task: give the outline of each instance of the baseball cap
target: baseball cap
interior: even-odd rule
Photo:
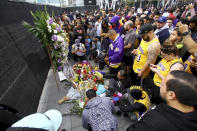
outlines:
[[[167,18],[163,16],[159,18],[158,21],[158,22],[162,23],[166,23],[167,19]]]
[[[79,38],[78,40],[77,38],[75,41],[76,44],[79,44],[80,42]]]
[[[141,26],[138,34],[140,36],[145,34],[148,33],[148,32],[153,30],[155,28],[150,24],[143,24],[145,25]]]
[[[56,131],[58,130],[60,126],[62,121],[62,117],[61,113],[58,110],[52,109],[50,110],[49,110],[44,113],[35,113],[27,116],[18,121],[11,126],[12,128],[17,127],[22,127],[35,128],[44,129],[50,131]]]
[[[162,16],[167,18],[168,16],[169,18],[169,13],[167,12],[165,12]]]

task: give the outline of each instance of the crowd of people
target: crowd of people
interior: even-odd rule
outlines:
[[[93,30],[95,35],[90,38],[87,48],[87,40],[80,39],[86,49],[90,53],[86,53],[86,60],[92,59],[99,63],[99,68],[103,69],[106,64],[109,72],[103,75],[104,79],[109,79],[109,85],[105,85],[106,90],[105,97],[98,97],[94,90],[87,90],[87,104],[82,115],[82,121],[85,129],[97,131],[115,131],[118,125],[117,120],[113,117],[112,113],[116,112],[126,113],[131,120],[138,120],[136,123],[131,125],[127,130],[130,131],[155,130],[188,130],[193,131],[197,129],[196,122],[196,104],[197,96],[196,77],[196,51],[197,17],[193,4],[189,4],[184,7],[168,8],[163,10],[159,10],[155,8],[149,8],[141,9],[141,13],[137,12],[135,8],[126,7],[122,10],[114,11],[108,11],[102,10],[93,15],[89,13],[90,17],[86,18],[87,25],[90,25],[91,29],[87,26],[88,30]],[[116,102],[112,103],[109,98],[119,94],[124,95]],[[81,27],[86,30],[86,25]],[[97,44],[94,47],[95,39]],[[90,51],[89,49],[90,42]]]
[[[120,113],[124,113],[128,115],[131,120],[136,120],[135,123],[128,127],[127,131],[168,131],[197,131],[197,113],[196,109],[197,105],[197,45],[197,15],[193,4],[189,4],[184,6],[163,9],[158,9],[153,7],[143,8],[138,8],[126,6],[117,10],[105,10],[103,9],[84,13],[74,12],[64,13],[56,17],[56,22],[61,25],[63,29],[68,33],[69,39],[69,51],[68,58],[78,62],[85,60],[92,60],[99,64],[99,69],[109,68],[109,72],[104,74],[102,78],[109,79],[109,85],[105,85],[105,97],[100,97],[96,95],[96,91],[91,89],[86,92],[87,99],[87,103],[82,114],[82,122],[85,129],[96,131],[117,131],[118,123],[113,114]],[[122,95],[120,99],[112,103],[111,97],[115,95],[119,96],[120,93]]]

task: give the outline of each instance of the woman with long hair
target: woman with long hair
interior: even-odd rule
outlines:
[[[144,23],[144,22],[143,18],[139,17],[137,19],[137,16],[135,22],[136,32],[136,36],[139,32],[140,28]],[[135,48],[139,48],[138,47],[141,41],[141,38],[137,38],[139,39],[136,39],[135,46]]]
[[[109,40],[108,34],[107,34],[109,30],[109,27],[107,19],[104,19],[102,22],[101,39],[102,37],[101,42],[101,50],[105,52],[107,52],[109,48],[110,41]]]

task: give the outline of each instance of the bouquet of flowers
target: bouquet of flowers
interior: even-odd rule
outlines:
[[[92,66],[89,64],[91,63],[85,62],[81,63],[79,63],[74,65],[73,68],[73,70],[75,73],[74,81],[77,82],[79,82],[79,80],[86,81],[92,77],[91,70],[92,72]]]
[[[81,114],[85,106],[85,102],[86,92],[88,89],[93,89],[98,92],[103,92],[99,86],[97,85],[105,83],[104,82],[103,76],[99,71],[95,71],[96,68],[93,68],[93,66],[91,66],[89,62],[85,61],[81,62],[83,63],[78,63],[73,66],[74,75],[73,80],[74,84],[76,88],[80,93],[81,97],[79,100],[77,100],[73,107],[70,111],[73,113]]]
[[[93,87],[96,87],[96,85],[92,80],[84,81],[80,80],[82,81],[77,82],[79,83],[74,85],[76,85],[76,88],[79,92],[81,96],[81,98],[75,101],[75,102],[74,106],[70,109],[71,113],[75,113],[81,115],[86,103],[86,91]]]
[[[104,82],[103,75],[98,71],[92,71],[92,75],[91,79],[96,83],[100,84],[104,84]]]
[[[81,106],[83,103],[84,103],[82,99],[78,99],[78,101],[77,99],[73,106],[70,110],[71,113],[75,114],[82,115],[82,113],[84,109],[84,104],[82,108]],[[82,104],[81,104],[81,103],[82,103]]]
[[[67,58],[69,48],[68,50],[68,44],[69,40],[67,36],[67,33],[62,30],[61,25],[60,25],[56,23],[55,23],[53,18],[49,17],[46,22],[47,22],[47,27],[49,32],[52,32],[53,35],[51,36],[52,44],[51,48],[53,49],[52,52],[52,56],[54,64],[58,71],[62,71],[65,63],[68,63]]]
[[[45,11],[35,11],[35,13],[31,12],[31,16],[32,15],[34,19],[33,23],[35,23],[32,25],[24,21],[22,23],[28,30],[28,31],[33,33],[39,40],[43,45],[43,47],[46,47],[48,51],[48,53],[51,63],[52,67],[54,67],[55,71],[64,71],[64,75],[69,79],[73,77],[73,73],[67,60],[68,51],[68,42],[69,44],[68,34],[64,31],[62,30],[62,26],[56,23],[54,18],[47,13],[47,9],[45,7]]]
[[[35,24],[33,25],[32,25],[24,21],[22,22],[23,26],[27,28],[29,32],[33,33],[35,36],[36,37],[39,39],[40,43],[44,44],[43,45],[43,46],[47,46],[51,44],[52,43],[52,39],[51,38],[53,34],[52,30],[51,32],[48,31],[46,19],[47,21],[49,17],[50,17],[48,13],[47,14],[47,10],[45,6],[45,11],[35,11],[35,13],[31,12],[33,11],[30,12],[34,19],[33,23]]]

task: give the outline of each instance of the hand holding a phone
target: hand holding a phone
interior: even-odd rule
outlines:
[[[150,70],[156,73],[157,73],[158,69],[157,71],[157,66],[153,64],[152,64],[147,65],[149,66]]]

